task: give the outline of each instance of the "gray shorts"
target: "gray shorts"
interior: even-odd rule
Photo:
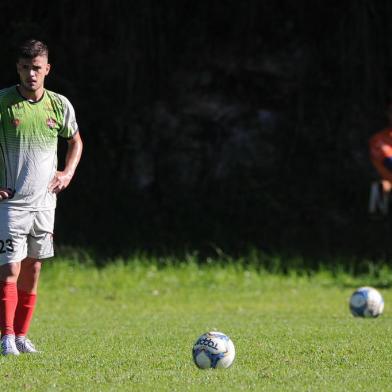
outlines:
[[[19,262],[28,257],[38,259],[42,259],[52,257],[54,253],[53,246],[53,233],[55,210],[35,211],[29,211],[4,208],[0,208],[0,265],[15,262]]]

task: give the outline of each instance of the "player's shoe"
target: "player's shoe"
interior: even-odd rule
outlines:
[[[16,346],[15,335],[11,335],[7,334],[8,335],[4,335],[1,339],[1,354],[4,355],[19,355],[20,353]]]
[[[17,336],[15,340],[17,350],[21,353],[38,353],[33,343],[28,339],[24,336]]]

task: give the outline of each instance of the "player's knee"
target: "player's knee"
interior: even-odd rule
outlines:
[[[22,262],[22,266],[21,267],[23,271],[23,273],[27,273],[27,274],[35,276],[35,275],[39,275],[41,268],[41,263],[39,260],[31,258],[27,258]]]
[[[18,261],[14,263],[10,263],[0,266],[0,281],[8,281],[13,282],[11,281],[16,281],[19,275],[20,271],[21,265]]]
[[[31,274],[36,276],[40,274],[41,266],[41,262],[36,260],[32,262],[31,262],[30,266],[29,266]]]

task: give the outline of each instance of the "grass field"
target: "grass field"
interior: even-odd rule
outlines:
[[[391,387],[392,339],[392,320],[389,305],[392,301],[392,291],[386,288],[380,290],[385,300],[385,314],[377,319],[355,319],[348,311],[348,299],[354,288],[364,284],[389,283],[390,274],[386,270],[385,277],[370,277],[355,278],[342,274],[335,277],[326,272],[307,276],[271,274],[232,264],[224,267],[213,263],[200,267],[191,262],[163,267],[133,260],[128,263],[114,263],[103,269],[57,260],[45,266],[42,275],[39,301],[29,336],[43,352],[37,356],[0,357],[1,388],[5,391],[204,391],[237,391],[246,390],[269,391],[389,391]],[[233,367],[223,370],[200,370],[192,363],[191,350],[196,337],[209,330],[218,330],[230,335],[238,351]]]

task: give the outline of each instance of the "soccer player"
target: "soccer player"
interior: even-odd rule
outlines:
[[[42,41],[28,40],[18,48],[16,68],[21,83],[0,91],[0,313],[1,351],[3,355],[19,355],[19,353],[37,353],[36,349],[27,336],[36,302],[38,283],[42,260],[53,256],[53,230],[57,194],[68,186],[73,177],[81,156],[83,145],[78,129],[73,107],[65,97],[44,88],[44,81],[51,67],[48,61],[48,48]],[[57,172],[57,148],[58,136],[67,141],[67,150],[64,170]]]
[[[369,141],[370,157],[371,161],[381,179],[378,181],[373,181],[371,185],[369,203],[369,211],[372,215],[379,210],[382,215],[388,215],[390,195],[392,188],[392,100],[388,100],[386,104],[386,111],[387,123],[386,127],[372,136]]]

